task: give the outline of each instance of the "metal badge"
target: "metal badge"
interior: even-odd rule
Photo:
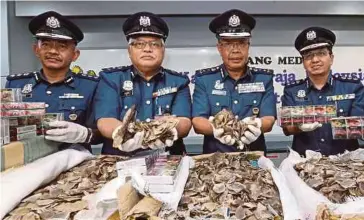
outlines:
[[[234,27],[236,27],[240,25],[240,18],[238,16],[234,15],[232,15],[229,19],[229,26]]]
[[[26,84],[22,89],[21,93],[26,94],[28,94],[32,92],[32,86],[34,85],[30,84]]]
[[[219,80],[217,80],[216,79],[214,88],[220,90],[222,90],[224,88],[224,84],[220,82],[222,81]]]
[[[306,33],[306,39],[308,40],[312,40],[316,39],[316,32],[312,30]]]
[[[306,97],[306,93],[305,90],[299,90],[297,93],[297,97],[300,98],[305,98]]]
[[[78,117],[77,114],[73,113],[69,115],[69,119],[73,121],[75,121],[77,118]]]
[[[257,82],[255,83],[250,83],[238,84],[238,93],[244,93],[261,92],[265,92],[264,82]]]
[[[128,80],[129,81],[124,81],[123,86],[123,90],[128,91],[132,91],[133,89],[133,82]]]
[[[151,25],[150,20],[151,19],[147,16],[141,16],[139,20],[140,24],[140,26],[146,27]]]
[[[52,16],[52,17],[47,18],[46,23],[47,26],[51,28],[58,28],[60,27],[60,23],[59,23],[58,19]]]

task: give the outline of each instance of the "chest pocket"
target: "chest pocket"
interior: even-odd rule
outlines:
[[[138,101],[137,101],[135,96],[123,96],[125,97],[121,97],[121,107],[120,116],[120,120],[122,120],[124,116],[128,109],[130,109],[135,103],[138,110]]]
[[[352,104],[353,100],[338,100],[337,103],[337,115],[338,117],[343,116],[350,116],[350,111]]]
[[[218,95],[214,95],[212,94],[207,97],[210,105],[211,111],[211,115],[215,115],[219,112],[225,108],[226,109],[230,110],[231,108],[231,99],[228,95],[228,93],[226,96]],[[206,104],[207,105],[208,105],[207,101]]]
[[[172,114],[172,109],[174,100],[177,93],[173,93],[169,94],[157,97],[153,99],[154,101],[154,109],[155,115],[159,115]]]
[[[91,106],[87,106],[83,99],[81,102],[81,100],[75,101],[77,100],[64,100],[66,101],[61,101],[59,104],[59,111],[64,113],[64,120],[74,122],[81,124],[84,124],[86,121],[87,114],[86,113],[86,108],[91,108]]]
[[[239,115],[239,117],[245,117],[252,116],[253,114],[253,108],[257,108],[260,109],[265,107],[263,106],[261,106],[262,96],[263,98],[263,93],[261,92],[258,92],[254,93],[243,93],[239,94],[239,99],[236,101],[238,101],[237,103],[234,99],[234,112],[236,112],[235,114]]]

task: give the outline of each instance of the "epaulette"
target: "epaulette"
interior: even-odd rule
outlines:
[[[332,78],[345,82],[359,83],[362,81],[357,77],[353,77],[350,75],[341,75],[337,74],[332,76],[334,77]]]
[[[302,84],[306,82],[307,78],[306,79],[302,79],[296,80],[292,82],[288,82],[283,86],[287,88],[296,86]]]
[[[250,69],[252,73],[265,74],[271,75],[275,72],[273,71],[275,70],[271,69],[260,68],[253,67],[251,68]]]
[[[221,69],[221,66],[218,66],[214,67],[208,68],[196,70],[195,75],[198,76],[206,75],[208,74],[215,73]]]
[[[78,74],[74,74],[75,77],[77,77],[90,80],[98,82],[96,81],[99,81],[99,76],[91,76],[87,74],[83,74],[85,73],[81,74],[80,73]]]
[[[102,72],[109,73],[124,71],[129,70],[131,67],[131,65],[127,66],[122,66],[114,67],[104,68],[103,67]]]
[[[20,79],[29,78],[33,77],[35,73],[38,73],[36,72],[25,72],[27,73],[16,74],[12,74],[7,76],[7,80],[13,80]]]
[[[172,70],[164,68],[164,71],[170,74],[181,77],[188,78],[188,76],[187,75],[182,73],[183,72],[179,72]]]

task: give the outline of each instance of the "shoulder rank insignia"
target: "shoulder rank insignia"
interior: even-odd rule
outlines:
[[[269,74],[273,74],[274,72],[274,70],[273,69],[269,69],[261,68],[251,67],[253,68],[250,68],[253,73]]]
[[[97,76],[96,72],[93,70],[88,70],[87,73],[87,75],[93,77]]]
[[[77,74],[74,76],[78,77],[91,80],[95,81],[99,81],[99,77],[97,75],[93,76],[91,76],[87,74],[83,73],[84,74]]]
[[[38,73],[36,72],[25,72],[27,73],[17,74],[12,74],[7,76],[7,80],[12,80],[26,78],[30,78],[34,76],[34,74]]]
[[[302,84],[307,80],[305,79],[301,79],[291,82],[289,82],[283,86],[287,87],[291,87]]]
[[[342,75],[337,74],[333,75],[333,78],[341,81],[348,82],[359,83],[360,81],[361,80],[357,77],[353,77],[350,75],[345,75],[347,74],[343,75]]]
[[[218,66],[214,67],[208,68],[196,70],[196,73],[194,73],[198,76],[206,75],[209,74],[214,73],[218,71],[220,71],[221,67],[222,66]]]
[[[104,68],[103,67],[102,72],[108,73],[117,72],[129,70],[131,67],[132,66],[117,66],[119,67],[114,67]]]
[[[80,66],[76,65],[74,66],[73,67],[71,70],[73,73],[78,74],[82,74],[83,72],[83,70]]]

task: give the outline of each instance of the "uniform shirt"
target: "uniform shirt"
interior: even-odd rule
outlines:
[[[293,84],[285,86],[282,98],[282,106],[327,105],[336,105],[337,109],[337,116],[364,116],[364,88],[359,80],[345,78],[338,76],[333,76],[330,74],[327,82],[321,90],[316,89],[308,78],[294,82]],[[357,149],[359,145],[357,140],[333,140],[331,124],[327,123],[321,127],[311,132],[304,132],[294,135],[292,148],[303,156],[306,150],[318,151],[325,155],[332,155],[342,153],[346,150],[353,150]],[[348,98],[342,100],[332,101],[332,97],[338,95],[348,95],[350,94],[354,94],[356,95],[346,96]]]
[[[103,69],[100,73],[100,82],[95,97],[95,102],[96,120],[103,118],[113,118],[122,120],[126,112],[132,105],[136,105],[137,114],[136,115],[137,120],[144,121],[151,121],[155,116],[169,114],[179,117],[191,118],[191,98],[189,88],[189,81],[188,77],[171,70],[161,68],[160,72],[147,81],[139,74],[135,70],[133,66],[120,67]],[[108,139],[104,143],[102,150],[102,154],[114,154],[118,155],[127,154],[132,155],[136,152],[126,153],[112,147],[112,140]],[[185,151],[182,139],[178,139],[174,144],[170,150],[171,154],[181,154]]]
[[[248,68],[246,74],[236,81],[230,77],[223,65],[215,67],[196,71],[195,77],[195,87],[193,95],[193,117],[201,117],[208,118],[215,115],[223,109],[231,110],[236,117],[241,120],[247,117],[253,116],[253,108],[258,108],[259,110],[257,117],[271,116],[276,117],[276,99],[274,94],[273,81],[273,70],[253,68]],[[204,136],[203,153],[222,152],[230,152],[237,151],[236,147],[223,144],[212,135],[208,136]],[[258,139],[246,148],[250,150],[267,150],[263,133]]]
[[[46,112],[49,113],[63,113],[65,121],[70,121],[89,128],[96,128],[96,124],[94,120],[94,113],[92,109],[92,103],[99,78],[80,74],[75,74],[69,70],[64,80],[56,83],[49,83],[44,76],[42,71],[11,75],[10,74],[7,78],[6,88],[22,88],[22,100],[25,102],[45,102]],[[84,146],[91,149],[89,144]]]

